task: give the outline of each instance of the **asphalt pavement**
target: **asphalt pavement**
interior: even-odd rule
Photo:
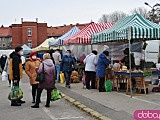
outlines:
[[[28,78],[25,74],[24,76],[20,83],[20,87],[22,88],[24,95],[25,96],[21,99],[26,101],[26,103],[22,104],[23,105],[17,107],[15,106],[10,106],[10,102],[7,98],[10,90],[12,88],[8,87],[8,82],[4,82],[0,81],[0,120],[95,120],[95,118],[87,113],[79,109],[63,98],[59,100],[55,101],[51,103],[50,108],[46,108],[45,106],[46,96],[46,91],[44,90],[42,94],[40,106],[41,107],[37,109],[35,108],[31,108],[32,102],[31,104],[32,99],[31,94],[31,88],[29,83]],[[1,80],[1,76],[0,74],[0,78]]]

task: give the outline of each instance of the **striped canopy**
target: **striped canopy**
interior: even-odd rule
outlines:
[[[114,41],[131,40],[138,40],[149,39],[147,40],[156,39],[160,39],[160,25],[153,23],[148,20],[147,20],[140,15],[138,14],[134,14],[136,15],[128,16],[123,18],[119,21],[111,28],[98,33],[92,35],[92,43],[98,43],[110,41]]]
[[[54,40],[49,41],[49,46],[61,46],[63,42],[63,40],[68,38],[72,36],[79,31],[81,30],[76,26],[74,27],[65,34],[58,38]]]
[[[96,23],[92,22],[89,24],[81,30],[74,35],[70,37],[69,38],[64,40],[63,43],[64,44],[90,44],[91,42],[91,34],[93,34],[101,31],[111,27],[113,26],[113,23]]]

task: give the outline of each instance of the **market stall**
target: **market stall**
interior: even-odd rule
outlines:
[[[92,22],[89,24],[81,30],[74,35],[68,38],[63,40],[63,49],[65,50],[70,49],[76,58],[79,59],[83,54],[87,55],[88,54],[93,50],[91,49],[102,49],[101,51],[105,50],[102,48],[104,47],[98,47],[98,45],[91,46],[91,34],[93,34],[109,28],[113,26],[113,23],[96,23]],[[79,74],[81,75],[79,76],[82,76],[82,69],[84,69],[84,64],[82,67],[80,64],[79,69],[79,71],[81,71]]]
[[[107,42],[128,42],[129,44],[129,53],[131,53],[131,44],[134,42],[140,42],[148,40],[159,40],[160,38],[160,25],[153,23],[147,20],[140,15],[138,14],[134,14],[136,15],[128,16],[123,18],[119,21],[111,28],[106,30],[99,33],[93,34],[92,37],[92,43],[94,44],[103,43],[107,44]],[[129,76],[131,81],[131,59],[130,60],[129,58],[129,63],[130,69],[128,70],[129,72]],[[131,98],[132,96],[132,85],[130,84]],[[131,54],[129,54],[129,57],[131,58]]]
[[[79,31],[81,30],[76,26],[74,27],[65,34],[58,38],[54,40],[49,41],[49,45],[50,47],[53,46],[62,46],[63,42],[63,40],[68,38],[72,36],[78,32]]]

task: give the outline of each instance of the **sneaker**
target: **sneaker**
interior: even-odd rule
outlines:
[[[21,106],[21,104],[16,102],[17,103],[11,103],[11,106]]]
[[[34,104],[36,105],[31,106],[31,108],[39,108],[39,105],[38,105]]]
[[[66,85],[67,88],[71,88],[71,86],[70,85]]]

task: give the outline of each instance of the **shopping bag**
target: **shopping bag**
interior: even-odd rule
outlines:
[[[8,75],[6,71],[3,71],[2,74],[2,81],[7,81],[8,79]]]
[[[112,84],[110,80],[106,80],[108,81],[105,81],[105,86],[106,92],[108,92],[112,91]]]
[[[62,98],[62,96],[59,90],[56,88],[57,89],[53,89],[51,93],[51,101],[55,101]]]
[[[60,83],[64,83],[65,82],[65,78],[64,73],[61,72],[60,75]]]
[[[8,96],[8,99],[11,100],[21,100],[19,99],[23,98],[23,92],[21,88],[18,87],[20,86],[12,86],[11,90]]]

